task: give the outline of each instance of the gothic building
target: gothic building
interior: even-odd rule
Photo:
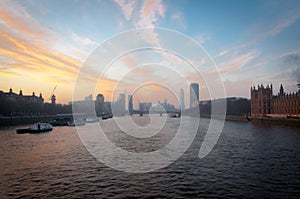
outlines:
[[[251,115],[255,117],[258,117],[275,114],[280,115],[300,115],[300,87],[297,93],[291,93],[287,94],[285,93],[282,85],[281,84],[279,92],[277,95],[273,95],[273,91],[272,84],[269,86],[268,84],[265,88],[263,85],[258,86],[256,90],[255,86],[251,88]]]

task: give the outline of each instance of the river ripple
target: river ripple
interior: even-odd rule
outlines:
[[[81,142],[75,128],[65,127],[56,127],[51,133],[35,134],[15,134],[16,127],[0,128],[0,198],[17,198],[21,197],[28,198],[63,198],[160,198],[239,197],[253,198],[264,197],[281,198],[285,197],[300,198],[300,129],[280,126],[262,126],[241,122],[226,122],[220,139],[210,154],[201,160],[197,157],[209,120],[202,118],[197,136],[189,149],[177,161],[165,168],[145,174],[132,174],[114,170],[105,166],[90,155]],[[168,132],[158,135],[163,137],[156,138],[154,144],[142,144],[138,141],[128,140],[129,144],[124,141],[124,135],[116,132],[111,138],[117,145],[134,151],[137,147],[144,151],[155,150],[165,144],[167,139],[172,139],[174,135]],[[169,121],[175,127],[179,125],[179,120],[175,118]],[[106,126],[112,125],[112,119],[103,121]],[[139,122],[143,122],[143,118],[138,118]]]

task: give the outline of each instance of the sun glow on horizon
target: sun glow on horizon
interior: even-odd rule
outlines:
[[[188,1],[184,4],[176,0],[171,4],[167,1],[143,1],[131,2],[116,1],[78,2],[71,5],[66,2],[14,1],[2,0],[0,4],[0,69],[1,85],[0,90],[7,92],[11,87],[17,94],[21,88],[28,96],[31,92],[42,93],[46,102],[56,84],[57,86],[55,93],[58,103],[66,104],[73,100],[73,91],[78,74],[85,61],[98,45],[120,32],[145,27],[163,27],[175,30],[187,35],[203,46],[217,65],[219,69],[218,73],[222,76],[226,90],[228,96],[239,96],[249,98],[249,90],[250,86],[263,83],[284,84],[287,92],[294,92],[297,88],[296,83],[300,83],[300,49],[295,30],[299,29],[300,5],[298,1],[290,1],[283,7],[270,3],[255,1],[251,4],[237,1],[231,7],[219,1],[222,6],[217,7],[211,2],[207,2],[203,5],[194,1]],[[125,92],[129,93],[136,88],[136,83],[148,83],[142,81],[144,77],[154,77],[166,82],[173,81],[173,87],[180,89],[184,88],[187,96],[189,86],[177,84],[172,75],[165,75],[166,71],[153,70],[150,65],[139,70],[142,61],[154,59],[161,65],[173,64],[174,68],[184,75],[184,79],[190,82],[197,81],[200,85],[201,99],[209,99],[209,93],[204,82],[194,77],[193,71],[185,71],[186,63],[178,57],[169,53],[156,51],[152,55],[145,52],[134,52],[117,60],[115,68],[110,69],[104,77],[100,80],[93,76],[98,69],[94,67],[88,68],[90,75],[85,77],[88,87],[90,79],[98,82],[91,94],[95,95],[99,93],[104,94],[106,101],[111,101],[113,97],[113,90],[120,82],[116,81],[120,75],[134,69],[134,76],[127,77],[127,82],[117,89],[117,93]],[[155,101],[166,98],[173,103],[177,103],[170,95],[158,86],[148,85],[144,95],[137,95],[136,99],[144,101]],[[164,44],[154,32],[146,36],[147,41],[160,45]],[[199,68],[204,69],[206,60],[194,60]],[[213,78],[218,74],[214,71],[207,71],[205,78]],[[186,46],[175,39],[172,44],[179,45],[183,50]],[[111,50],[117,52],[123,47],[119,46],[111,46]],[[85,95],[74,97],[77,100],[83,99]],[[69,8],[71,12],[65,13],[65,7]],[[275,12],[263,12],[264,8]],[[157,100],[152,99],[154,92]],[[136,42],[130,39],[129,44]],[[213,8],[216,13],[210,12]],[[244,19],[240,17],[243,13]]]

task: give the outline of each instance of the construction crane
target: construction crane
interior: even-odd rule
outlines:
[[[53,89],[51,94],[49,98],[49,102],[51,99],[51,98],[55,91],[57,87],[57,85],[55,85],[54,89]]]

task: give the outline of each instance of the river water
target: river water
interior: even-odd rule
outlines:
[[[211,152],[205,158],[199,159],[198,154],[209,120],[201,119],[200,126],[195,139],[189,148],[178,160],[166,167],[152,172],[135,174],[115,170],[106,166],[91,155],[83,145],[75,128],[69,127],[55,127],[52,132],[37,134],[16,134],[16,129],[23,126],[0,128],[0,198],[63,198],[177,198],[222,197],[255,198],[259,197],[282,198],[288,197],[293,198],[300,198],[300,128],[255,124],[244,122],[236,122],[226,121],[221,136]],[[166,144],[168,139],[172,139],[175,134],[171,131],[166,131],[156,136],[152,143],[129,139],[125,139],[124,135],[111,130],[110,138],[117,145],[127,150],[153,151]],[[179,126],[180,118],[168,118],[167,123],[175,127]],[[113,119],[100,121],[100,124],[112,129],[114,124]],[[147,124],[149,118],[145,117],[135,118],[142,126]],[[113,156],[107,151],[107,156]],[[86,124],[86,128],[92,124]]]

